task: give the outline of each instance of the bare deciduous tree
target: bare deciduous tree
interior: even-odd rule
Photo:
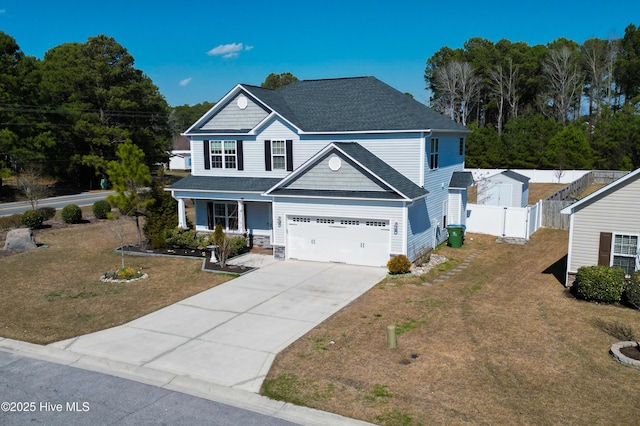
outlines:
[[[576,105],[579,101],[582,85],[584,80],[577,63],[577,57],[566,45],[556,49],[550,50],[547,56],[542,63],[542,70],[549,84],[549,90],[547,94],[547,99],[550,103],[554,112],[555,117],[560,121],[566,123],[569,117],[569,112],[573,109],[580,109]]]
[[[47,185],[43,183],[42,173],[40,168],[36,166],[30,166],[22,171],[17,178],[17,180],[20,190],[27,199],[33,210],[37,210],[39,200],[46,197],[49,192]]]
[[[502,134],[502,127],[505,120],[504,116],[505,102],[509,107],[509,116],[517,117],[519,96],[516,89],[516,82],[518,75],[518,67],[514,68],[512,58],[508,59],[509,64],[508,69],[504,69],[502,65],[498,64],[495,68],[489,71],[489,77],[493,83],[492,88],[492,92],[498,96],[498,109],[497,130],[499,135]]]
[[[435,76],[437,89],[440,94],[436,102],[435,107],[443,113],[463,125],[466,125],[474,103],[477,102],[477,98],[480,90],[481,80],[475,73],[471,65],[467,62],[451,61],[444,66],[438,69]]]

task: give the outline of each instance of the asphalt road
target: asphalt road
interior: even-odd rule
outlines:
[[[249,425],[274,426],[295,425],[289,422],[250,411],[169,390],[108,375],[7,353],[0,351],[0,425],[44,424],[51,425],[99,425],[103,424],[128,425],[160,424],[201,425]]]
[[[81,207],[91,205],[96,201],[104,199],[109,195],[117,194],[113,191],[95,191],[91,192],[86,192],[78,194],[54,197],[39,200],[38,207],[52,207],[58,209],[60,209],[69,204],[75,204]],[[11,203],[0,203],[0,216],[7,216],[21,213],[32,208],[30,202],[13,202]]]

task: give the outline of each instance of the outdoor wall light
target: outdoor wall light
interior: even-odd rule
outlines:
[[[277,224],[278,228],[281,228],[282,224],[282,220],[281,216],[278,216],[277,219]]]
[[[398,224],[397,220],[394,224],[394,235],[397,235],[398,233]]]

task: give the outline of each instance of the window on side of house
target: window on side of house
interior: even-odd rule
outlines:
[[[430,143],[430,150],[429,165],[430,169],[437,169],[438,167],[439,153],[439,138],[431,138]]]
[[[459,140],[459,155],[464,155],[465,151],[465,138],[463,137],[462,136]]]
[[[232,140],[214,140],[210,141],[211,163],[211,168],[235,169],[237,168],[236,147],[236,141]]]
[[[237,203],[215,203],[213,210],[213,226],[220,224],[224,229],[231,230],[238,230],[238,208]]]
[[[638,235],[634,235],[614,234],[611,265],[614,266],[618,266],[624,269],[626,275],[631,275],[636,269],[636,261],[638,254]]]
[[[284,140],[272,140],[272,147],[271,151],[272,157],[272,170],[285,170],[286,164],[286,145]]]

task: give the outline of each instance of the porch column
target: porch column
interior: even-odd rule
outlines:
[[[187,229],[186,213],[185,208],[185,203],[183,198],[179,198],[177,199],[178,203],[178,227],[182,228],[183,229]]]
[[[245,233],[245,229],[244,212],[244,201],[245,200],[241,199],[238,202],[238,232],[243,233]]]

